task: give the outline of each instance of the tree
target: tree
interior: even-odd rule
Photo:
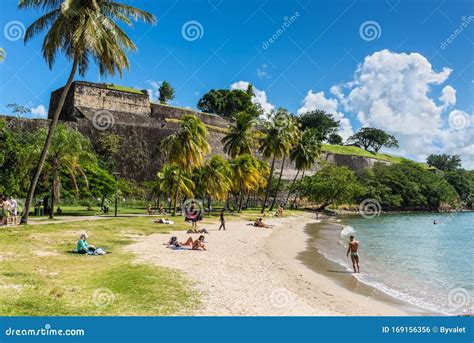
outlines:
[[[59,124],[56,128],[50,147],[46,161],[44,171],[45,180],[49,180],[51,199],[51,203],[49,217],[54,219],[54,209],[60,198],[60,191],[62,180],[62,175],[67,175],[77,196],[79,194],[79,189],[77,179],[78,176],[83,178],[88,188],[88,182],[87,177],[84,171],[84,165],[96,162],[95,157],[91,149],[89,140],[77,131],[69,128],[63,124]],[[44,127],[37,131],[37,138],[39,142],[43,141],[47,135],[47,131]]]
[[[175,91],[168,81],[163,81],[160,87],[159,88],[159,100],[161,104],[165,104],[169,101],[174,99],[175,97]]]
[[[461,168],[461,157],[458,155],[452,155],[442,154],[438,155],[432,154],[427,157],[426,162],[428,165],[436,168],[442,171],[454,171]]]
[[[321,149],[321,142],[317,139],[318,136],[314,129],[305,129],[299,140],[295,145],[292,150],[290,154],[290,159],[293,164],[297,170],[296,174],[289,189],[284,205],[285,207],[293,191],[298,177],[300,172],[307,170],[312,167],[320,155]]]
[[[256,159],[252,156],[248,154],[244,154],[237,157],[231,161],[233,188],[234,192],[238,195],[238,203],[237,208],[239,212],[241,211],[243,202],[244,194],[248,193],[250,190],[259,188],[265,181],[263,176],[261,173],[260,165]]]
[[[140,19],[148,23],[155,23],[155,17],[151,14],[131,6],[107,0],[86,1],[78,0],[72,0],[65,2],[58,0],[19,0],[19,9],[31,9],[49,11],[31,24],[26,31],[24,38],[25,43],[29,42],[34,36],[49,28],[45,36],[42,48],[43,56],[51,69],[59,52],[63,52],[68,60],[72,61],[72,67],[67,81],[61,92],[57,105],[52,115],[47,136],[30,185],[27,198],[25,202],[25,209],[21,222],[27,224],[30,207],[36,187],[52,141],[59,116],[64,104],[68,92],[77,70],[81,76],[85,75],[91,59],[97,62],[100,75],[114,75],[117,71],[121,77],[123,69],[130,67],[125,52],[137,50],[135,45],[115,21],[121,21],[131,26],[131,21]]]
[[[108,133],[102,133],[96,141],[94,145],[94,149],[97,154],[99,158],[99,164],[104,168],[110,171],[116,170],[116,157],[121,147],[122,143],[122,138],[116,134]]]
[[[336,132],[340,125],[340,121],[336,120],[333,115],[321,110],[314,110],[303,114],[299,117],[299,121],[303,129],[310,128],[314,129],[317,134],[320,141],[325,141],[331,134]]]
[[[366,127],[367,128],[362,128],[356,133],[350,137],[349,137],[348,141],[354,143],[355,145],[368,151],[371,147],[376,154],[382,147],[391,148],[398,148],[399,146],[397,139],[392,135],[389,134],[384,131],[379,129]]]
[[[7,104],[6,107],[11,108],[13,113],[14,114],[18,117],[21,117],[26,114],[30,112],[31,112],[31,108],[28,106],[22,105],[15,103],[10,103],[12,104]]]
[[[278,157],[280,159],[288,155],[292,145],[291,137],[282,123],[286,121],[280,119],[285,118],[285,114],[275,114],[270,121],[265,123],[262,131],[263,135],[260,139],[260,146],[259,150],[263,157],[272,161],[266,187],[264,203],[263,202],[261,213],[263,214],[266,208],[268,198],[271,186],[274,170],[275,162]]]
[[[214,90],[214,89],[203,95],[203,97],[198,101],[197,108],[203,112],[208,113],[212,113],[226,117],[231,117],[241,112],[244,112],[254,107],[251,96],[245,91],[237,89],[232,90],[224,89]]]
[[[252,130],[256,122],[254,117],[245,112],[241,112],[235,117],[235,121],[230,125],[228,131],[221,141],[223,145],[224,152],[232,158],[234,158],[239,155],[246,154],[252,154],[256,143],[254,138],[254,134]]]
[[[327,142],[332,145],[343,145],[343,139],[339,134],[335,133],[331,133],[328,137]]]
[[[352,203],[356,196],[362,192],[362,187],[358,181],[355,172],[344,166],[339,166],[332,164],[324,164],[318,172],[312,176],[307,176],[302,179],[299,186],[302,192],[302,195],[307,197],[311,201],[320,205],[318,210],[322,210],[331,205],[337,205],[347,203]]]
[[[285,134],[287,135],[288,141],[290,145],[289,149],[291,150],[293,148],[300,138],[300,131],[296,119],[290,114],[285,111],[281,112],[280,109],[280,116],[285,114],[286,118],[286,128],[284,128]],[[285,163],[290,151],[288,153],[284,154],[281,163],[279,176],[277,181],[275,194],[271,204],[269,210],[272,211],[275,205],[279,190],[283,174]]]
[[[162,168],[157,174],[156,184],[156,188],[160,194],[164,194],[170,198],[174,189],[178,189],[178,194],[184,194],[187,196],[193,196],[195,185],[192,179],[186,174],[181,173],[179,167],[175,164],[165,164]]]
[[[187,115],[183,117],[179,131],[165,138],[161,143],[166,157],[169,163],[177,165],[179,168],[177,184],[180,184],[183,172],[191,172],[193,168],[202,166],[204,163],[204,157],[210,150],[210,146],[207,141],[208,137],[208,133],[206,127],[200,119],[193,115]],[[180,192],[179,188],[175,184],[175,189],[173,211],[173,215],[176,215],[177,203]]]

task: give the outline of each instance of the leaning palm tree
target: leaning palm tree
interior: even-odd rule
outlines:
[[[165,194],[170,198],[172,190],[176,187],[179,189],[179,193],[188,196],[192,196],[195,188],[194,182],[186,175],[181,175],[181,177],[178,177],[180,173],[180,169],[177,165],[173,164],[165,164],[162,168],[157,174],[156,183],[156,188],[160,194]],[[171,210],[171,208],[168,209]]]
[[[285,121],[281,115],[275,115],[271,120],[265,123],[263,130],[263,136],[260,140],[260,146],[259,150],[265,159],[272,159],[270,170],[266,187],[265,196],[261,211],[262,215],[264,213],[266,208],[274,171],[275,162],[277,158],[279,159],[288,154],[291,148],[291,138],[286,131],[285,126],[281,123]]]
[[[19,9],[34,9],[48,12],[31,24],[25,33],[25,44],[38,34],[47,30],[42,47],[43,56],[51,69],[56,60],[58,53],[63,52],[68,60],[72,62],[71,71],[52,115],[47,136],[28,191],[22,222],[27,224],[30,207],[39,177],[46,159],[60,113],[62,109],[68,92],[77,71],[84,76],[92,59],[97,63],[100,75],[114,75],[117,71],[121,77],[124,69],[130,68],[126,52],[136,50],[136,46],[118,25],[117,20],[131,26],[132,20],[142,20],[147,23],[155,23],[156,19],[152,14],[128,5],[109,0],[19,0]]]
[[[298,141],[301,133],[298,124],[297,119],[293,116],[288,113],[284,112],[280,112],[280,116],[285,115],[286,116],[285,133],[291,146],[290,145],[290,149],[292,149]],[[275,205],[279,190],[283,174],[285,163],[287,158],[289,154],[289,150],[288,153],[285,153],[282,158],[281,163],[280,171],[273,200],[268,211],[272,211]]]
[[[239,155],[246,154],[252,154],[255,147],[255,141],[252,129],[256,123],[255,117],[245,112],[240,112],[235,118],[235,122],[231,124],[227,133],[222,139],[223,149],[232,159]]]
[[[262,184],[263,180],[262,174],[260,172],[260,165],[257,159],[252,156],[248,154],[244,154],[237,157],[231,161],[233,185],[233,192],[239,196],[237,197],[238,201],[237,208],[240,213],[242,208],[243,198],[245,193],[248,193],[251,189],[256,189]]]
[[[312,167],[320,155],[321,149],[321,142],[318,140],[316,131],[313,129],[306,129],[301,136],[297,144],[293,148],[290,154],[290,159],[294,164],[297,172],[294,178],[290,187],[285,201],[284,206],[287,204],[292,192],[293,192],[295,184],[300,172],[308,169]]]
[[[204,124],[199,118],[194,115],[187,115],[183,117],[179,131],[165,138],[161,144],[168,162],[176,165],[179,167],[177,184],[179,185],[184,172],[191,172],[194,167],[201,167],[204,163],[204,157],[210,150],[210,146],[207,141],[208,137],[208,132]],[[180,192],[179,187],[175,185],[173,209],[173,215],[176,215],[177,203]]]

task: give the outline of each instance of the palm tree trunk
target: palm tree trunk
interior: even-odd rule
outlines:
[[[278,195],[279,187],[281,182],[284,166],[286,158],[286,156],[283,156],[283,158],[280,173],[279,178],[277,183],[276,192],[275,196],[274,197],[271,205],[269,209],[269,211],[272,211],[276,201]]]
[[[293,180],[288,193],[285,201],[283,205],[285,207],[291,195],[291,193],[293,189],[300,172],[300,171],[298,168],[296,175]]]
[[[176,214],[177,208],[177,204],[179,193],[179,188],[182,175],[182,169],[179,170],[179,172],[176,187],[174,198],[174,200],[172,216],[175,216]]]
[[[241,212],[243,199],[243,183],[241,179],[240,184],[239,195],[238,202],[239,200],[238,208],[238,212]]]
[[[38,180],[42,171],[52,140],[58,120],[60,114],[66,99],[67,94],[73,81],[76,71],[78,62],[76,57],[73,62],[72,68],[68,79],[66,84],[63,89],[61,95],[54,113],[51,120],[46,140],[42,151],[36,167],[34,175],[29,188],[27,197],[25,202],[24,211],[21,221],[22,224],[28,224],[29,210],[36,188]]]
[[[275,160],[276,156],[274,154],[272,161],[270,173],[267,183],[264,202],[262,206],[261,213],[262,215],[265,211],[265,210],[268,198],[271,185],[271,183],[273,175]]]
[[[297,200],[298,196],[295,192],[295,197],[291,207],[293,210],[297,204]],[[305,178],[304,177],[305,172],[304,168],[302,174],[301,179]]]
[[[58,166],[55,164],[53,164],[52,168],[52,172],[51,191],[51,203],[49,217],[50,219],[54,219],[54,210],[57,197],[57,184],[58,170]]]

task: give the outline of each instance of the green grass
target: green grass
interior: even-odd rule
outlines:
[[[163,243],[169,239],[169,231],[189,229],[190,225],[179,216],[173,218],[175,225],[162,225],[152,223],[153,217],[122,217],[97,220],[88,220],[16,227],[0,227],[0,316],[106,315],[134,316],[139,315],[182,315],[188,314],[199,305],[199,294],[192,289],[192,284],[177,271],[154,265],[137,262],[135,254],[124,249],[138,238],[157,233],[163,233]],[[77,240],[82,232],[88,232],[89,242],[113,253],[102,256],[89,256],[72,254],[68,252],[74,249]],[[251,209],[242,213],[227,216],[228,222],[237,219],[253,220],[260,215],[259,209]],[[218,221],[218,212],[214,212],[210,217],[206,215],[200,224],[200,228]],[[285,215],[295,215],[298,211],[285,211]],[[156,249],[164,248],[158,245]]]
[[[122,91],[138,94],[142,94],[143,96],[143,92],[140,90],[130,87],[123,86],[111,84],[108,84],[107,87],[108,89]]]
[[[399,163],[406,159],[402,157],[396,156],[380,153],[374,153],[370,152],[358,147],[352,146],[339,146],[326,144],[322,144],[322,151],[337,154],[358,156],[372,158],[393,163]]]
[[[169,269],[145,264],[137,264],[132,253],[124,251],[124,247],[132,243],[135,237],[157,233],[166,233],[170,230],[184,229],[190,227],[179,217],[175,217],[176,224],[171,226],[162,226],[151,223],[152,217],[134,217],[65,223],[18,227],[0,228],[0,315],[170,315],[188,313],[197,302],[198,296],[191,288],[189,283],[178,273]],[[80,233],[86,231],[89,235],[89,242],[113,252],[104,256],[86,256],[67,253],[73,249]],[[163,243],[169,238],[164,234]]]

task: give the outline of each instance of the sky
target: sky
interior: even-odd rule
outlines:
[[[254,85],[256,101],[268,112],[281,106],[298,115],[317,108],[332,113],[341,123],[340,133],[345,139],[362,127],[376,127],[395,135],[400,143],[400,148],[388,152],[422,161],[431,153],[460,154],[465,168],[474,169],[474,68],[474,2],[470,0],[435,1],[421,0],[380,0],[376,1],[346,0],[320,1],[314,0],[280,1],[220,0],[128,0],[123,2],[154,13],[158,20],[155,27],[136,22],[132,27],[122,26],[138,47],[138,51],[129,55],[130,68],[122,77],[100,77],[96,66],[92,65],[84,78],[76,76],[76,80],[107,82],[149,90],[152,98],[156,99],[158,87],[163,80],[170,82],[177,94],[171,105],[194,108],[203,94],[214,88],[244,89],[249,82]],[[42,13],[31,10],[17,10],[17,0],[1,0],[1,17],[0,46],[4,49],[5,59],[0,65],[0,114],[12,114],[6,104],[15,103],[30,106],[30,117],[46,117],[51,91],[64,86],[72,64],[63,57],[50,70],[41,54],[42,34],[25,45],[22,40],[23,31]]]

